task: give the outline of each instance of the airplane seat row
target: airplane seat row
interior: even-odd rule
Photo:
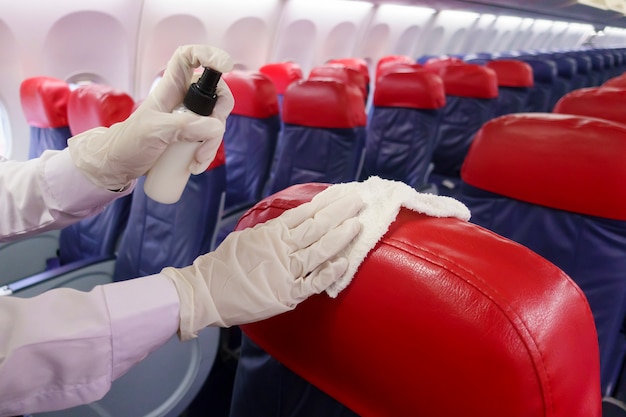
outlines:
[[[310,182],[321,182],[334,183],[352,181],[356,179],[366,120],[362,94],[358,87],[332,79],[307,79],[290,84],[284,93],[282,109],[282,118],[283,126],[278,139],[275,157],[264,196],[272,194],[294,184]]]
[[[334,299],[323,293],[307,299],[291,311],[263,321],[243,325],[244,340],[235,382],[231,416],[340,416],[345,417],[418,416],[445,417],[458,415],[469,416],[599,417],[601,406],[597,339],[593,319],[587,301],[574,282],[559,269],[529,249],[471,223],[452,218],[434,218],[402,208],[388,230],[360,266],[350,285]],[[254,226],[309,200],[329,184],[294,185],[261,201],[241,219],[238,229]]]
[[[417,64],[407,64],[398,62],[394,67],[388,64],[379,71],[374,89],[373,106],[370,112],[366,135],[365,158],[360,178],[365,179],[374,175],[383,178],[403,182],[418,190],[427,188],[432,159],[440,116],[446,103],[444,84],[438,75],[420,68]]]
[[[462,168],[462,189],[459,199],[467,205],[472,214],[471,221],[502,236],[520,243],[553,263],[571,277],[584,293],[594,317],[599,349],[602,395],[611,395],[623,357],[624,336],[621,331],[626,311],[626,200],[620,190],[626,179],[626,167],[621,159],[626,151],[626,126],[605,120],[583,116],[547,113],[523,113],[503,116],[488,122],[477,133]],[[572,327],[578,326],[577,321],[570,321]]]
[[[30,130],[29,159],[39,157],[46,149],[64,149],[67,145],[67,140],[71,135],[68,124],[67,106],[70,95],[70,86],[63,80],[46,76],[39,76],[26,79],[20,84],[20,99],[23,113]]]

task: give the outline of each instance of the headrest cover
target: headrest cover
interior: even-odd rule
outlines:
[[[523,61],[529,64],[532,68],[535,82],[544,83],[550,83],[554,81],[557,75],[557,69],[555,61],[549,61],[538,59],[524,59]]]
[[[557,102],[553,110],[554,113],[570,114],[600,118],[626,124],[626,112],[624,108],[624,103],[626,103],[626,89],[606,87],[594,87],[574,90],[568,93]]]
[[[397,63],[400,64],[404,63],[405,64],[413,64],[421,66],[421,64],[418,64],[415,59],[407,55],[387,55],[380,58],[377,64],[376,69],[376,78],[381,75],[381,69]]]
[[[602,84],[602,87],[621,88],[626,88],[626,74],[625,76],[624,74],[619,76],[608,79],[607,81]]]
[[[261,73],[257,72],[234,70],[223,74],[223,78],[232,92],[235,100],[235,104],[231,113],[238,115],[255,118],[267,118],[279,114],[278,98],[275,85],[267,76]]]
[[[358,87],[361,93],[364,101],[367,97],[367,89],[369,81],[365,78],[361,72],[353,68],[339,64],[328,63],[322,66],[315,67],[310,70],[309,79],[321,79],[325,78],[334,79],[346,83],[350,83]]]
[[[388,61],[378,65],[377,69],[377,73],[376,79],[377,79],[386,74],[392,72],[400,72],[405,71],[412,72],[417,69],[423,69],[423,66],[421,64],[414,62],[392,61]]]
[[[413,71],[391,72],[384,74],[378,79],[374,93],[373,103],[375,106],[390,107],[402,107],[420,109],[437,109],[445,106],[445,91],[443,82],[439,76],[431,72],[421,69],[414,69]]]
[[[356,70],[361,73],[365,80],[366,84],[369,84],[370,80],[369,71],[367,63],[364,59],[360,58],[343,58],[341,59],[332,59],[327,61],[327,64],[340,64]]]
[[[460,172],[464,182],[476,187],[522,201],[567,211],[619,220],[626,220],[626,194],[621,192],[626,182],[626,164],[622,161],[626,151],[626,126],[605,120],[581,116],[544,113],[521,113],[503,116],[488,122],[476,133]]]
[[[303,79],[303,76],[301,68],[297,63],[291,62],[282,62],[278,63],[272,63],[262,66],[258,71],[269,77],[275,85],[277,93],[281,95],[284,94],[286,89],[292,82]]]
[[[68,117],[69,125],[72,135],[76,135],[90,129],[101,126],[108,127],[116,123],[124,120],[132,113],[134,105],[134,100],[126,93],[108,86],[99,84],[91,84],[82,86],[71,92],[68,104]]]
[[[366,117],[361,93],[356,86],[329,79],[320,79],[318,80],[301,80],[290,85],[285,92],[283,102],[282,117],[284,123],[323,128],[350,128],[366,125]]]
[[[466,63],[462,59],[454,57],[449,57],[434,57],[427,59],[423,66],[427,70],[440,74],[441,70],[447,66],[456,65],[465,65]]]
[[[68,127],[67,110],[67,105],[70,93],[69,85],[63,80],[51,77],[40,76],[25,79],[20,86],[20,96],[22,109],[27,122],[31,126],[42,128]]]
[[[440,74],[444,84],[446,95],[474,98],[491,99],[498,97],[498,83],[496,74],[492,69],[482,66],[474,64],[466,64],[462,65],[450,65],[441,69]]]
[[[503,60],[493,60],[486,63],[487,67],[493,70],[496,74],[499,86],[506,87],[532,87],[534,84],[533,71],[532,67],[528,64],[519,60]]]
[[[242,331],[285,366],[363,417],[397,416],[466,417],[506,416],[567,417],[599,417],[601,413],[597,338],[593,319],[584,295],[561,270],[525,247],[496,235],[476,225],[454,218],[437,218],[402,209],[388,231],[361,264],[351,284],[334,299],[324,294],[311,296],[293,310],[266,320],[242,326]],[[237,231],[270,220],[288,209],[308,201],[327,185],[303,184],[288,188],[262,201],[244,215],[237,226]],[[398,349],[411,354],[398,354]]]

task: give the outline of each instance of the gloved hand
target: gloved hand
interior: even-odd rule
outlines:
[[[197,174],[205,170],[213,159],[220,145],[225,128],[225,120],[234,107],[234,99],[226,83],[221,78],[217,88],[218,100],[211,117],[200,116],[191,112],[171,113],[182,102],[194,75],[194,68],[201,66],[210,67],[221,72],[226,72],[232,70],[232,60],[226,52],[213,47],[201,45],[189,45],[178,48],[169,61],[163,77],[148,97],[129,118],[108,128],[100,127],[82,133],[70,139],[68,145],[71,156],[76,166],[95,184],[105,189],[118,190],[127,185],[130,181],[143,175],[149,170],[170,143],[178,141],[204,141],[195,154],[195,159],[189,168],[192,173]]]
[[[191,266],[180,268],[165,267],[161,273],[171,278],[176,286],[181,303],[179,336],[183,340],[193,338],[198,331],[208,326],[229,326],[243,324],[264,319],[290,310],[311,295],[320,293],[342,276],[347,269],[348,261],[342,252],[362,229],[356,216],[363,206],[363,201],[356,192],[338,191],[284,212],[281,216],[251,228],[231,233],[215,251],[198,257]]]

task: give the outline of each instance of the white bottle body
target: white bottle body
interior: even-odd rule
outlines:
[[[148,197],[160,203],[167,204],[171,204],[176,203],[180,198],[191,174],[189,167],[193,160],[196,150],[203,142],[193,142],[181,141],[170,144],[147,173],[144,185],[144,191]],[[181,105],[174,110],[174,112],[189,112],[187,108]]]

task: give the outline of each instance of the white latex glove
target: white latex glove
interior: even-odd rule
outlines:
[[[132,180],[145,174],[152,166],[170,143],[178,141],[204,141],[195,154],[195,160],[191,163],[190,170],[195,175],[205,170],[213,159],[220,145],[225,128],[225,120],[234,107],[233,96],[225,82],[220,79],[217,89],[218,100],[211,116],[200,116],[190,112],[172,113],[173,109],[181,103],[194,77],[194,69],[199,66],[210,67],[221,72],[226,72],[232,70],[232,60],[226,52],[214,47],[202,45],[179,46],[169,61],[163,77],[148,97],[129,118],[108,128],[100,127],[82,133],[68,140],[69,151],[76,166],[95,184],[107,189],[116,190],[123,188]]]
[[[219,326],[226,327],[261,320],[293,309],[299,303],[311,295],[320,293],[342,276],[347,269],[348,263],[344,250],[360,232],[361,226],[356,217],[364,205],[357,193],[338,191],[284,212],[281,216],[251,228],[231,233],[215,251],[198,257],[191,266],[180,268],[166,267],[161,273],[173,279],[181,301],[179,337],[184,340],[195,337],[196,333],[207,326]]]

